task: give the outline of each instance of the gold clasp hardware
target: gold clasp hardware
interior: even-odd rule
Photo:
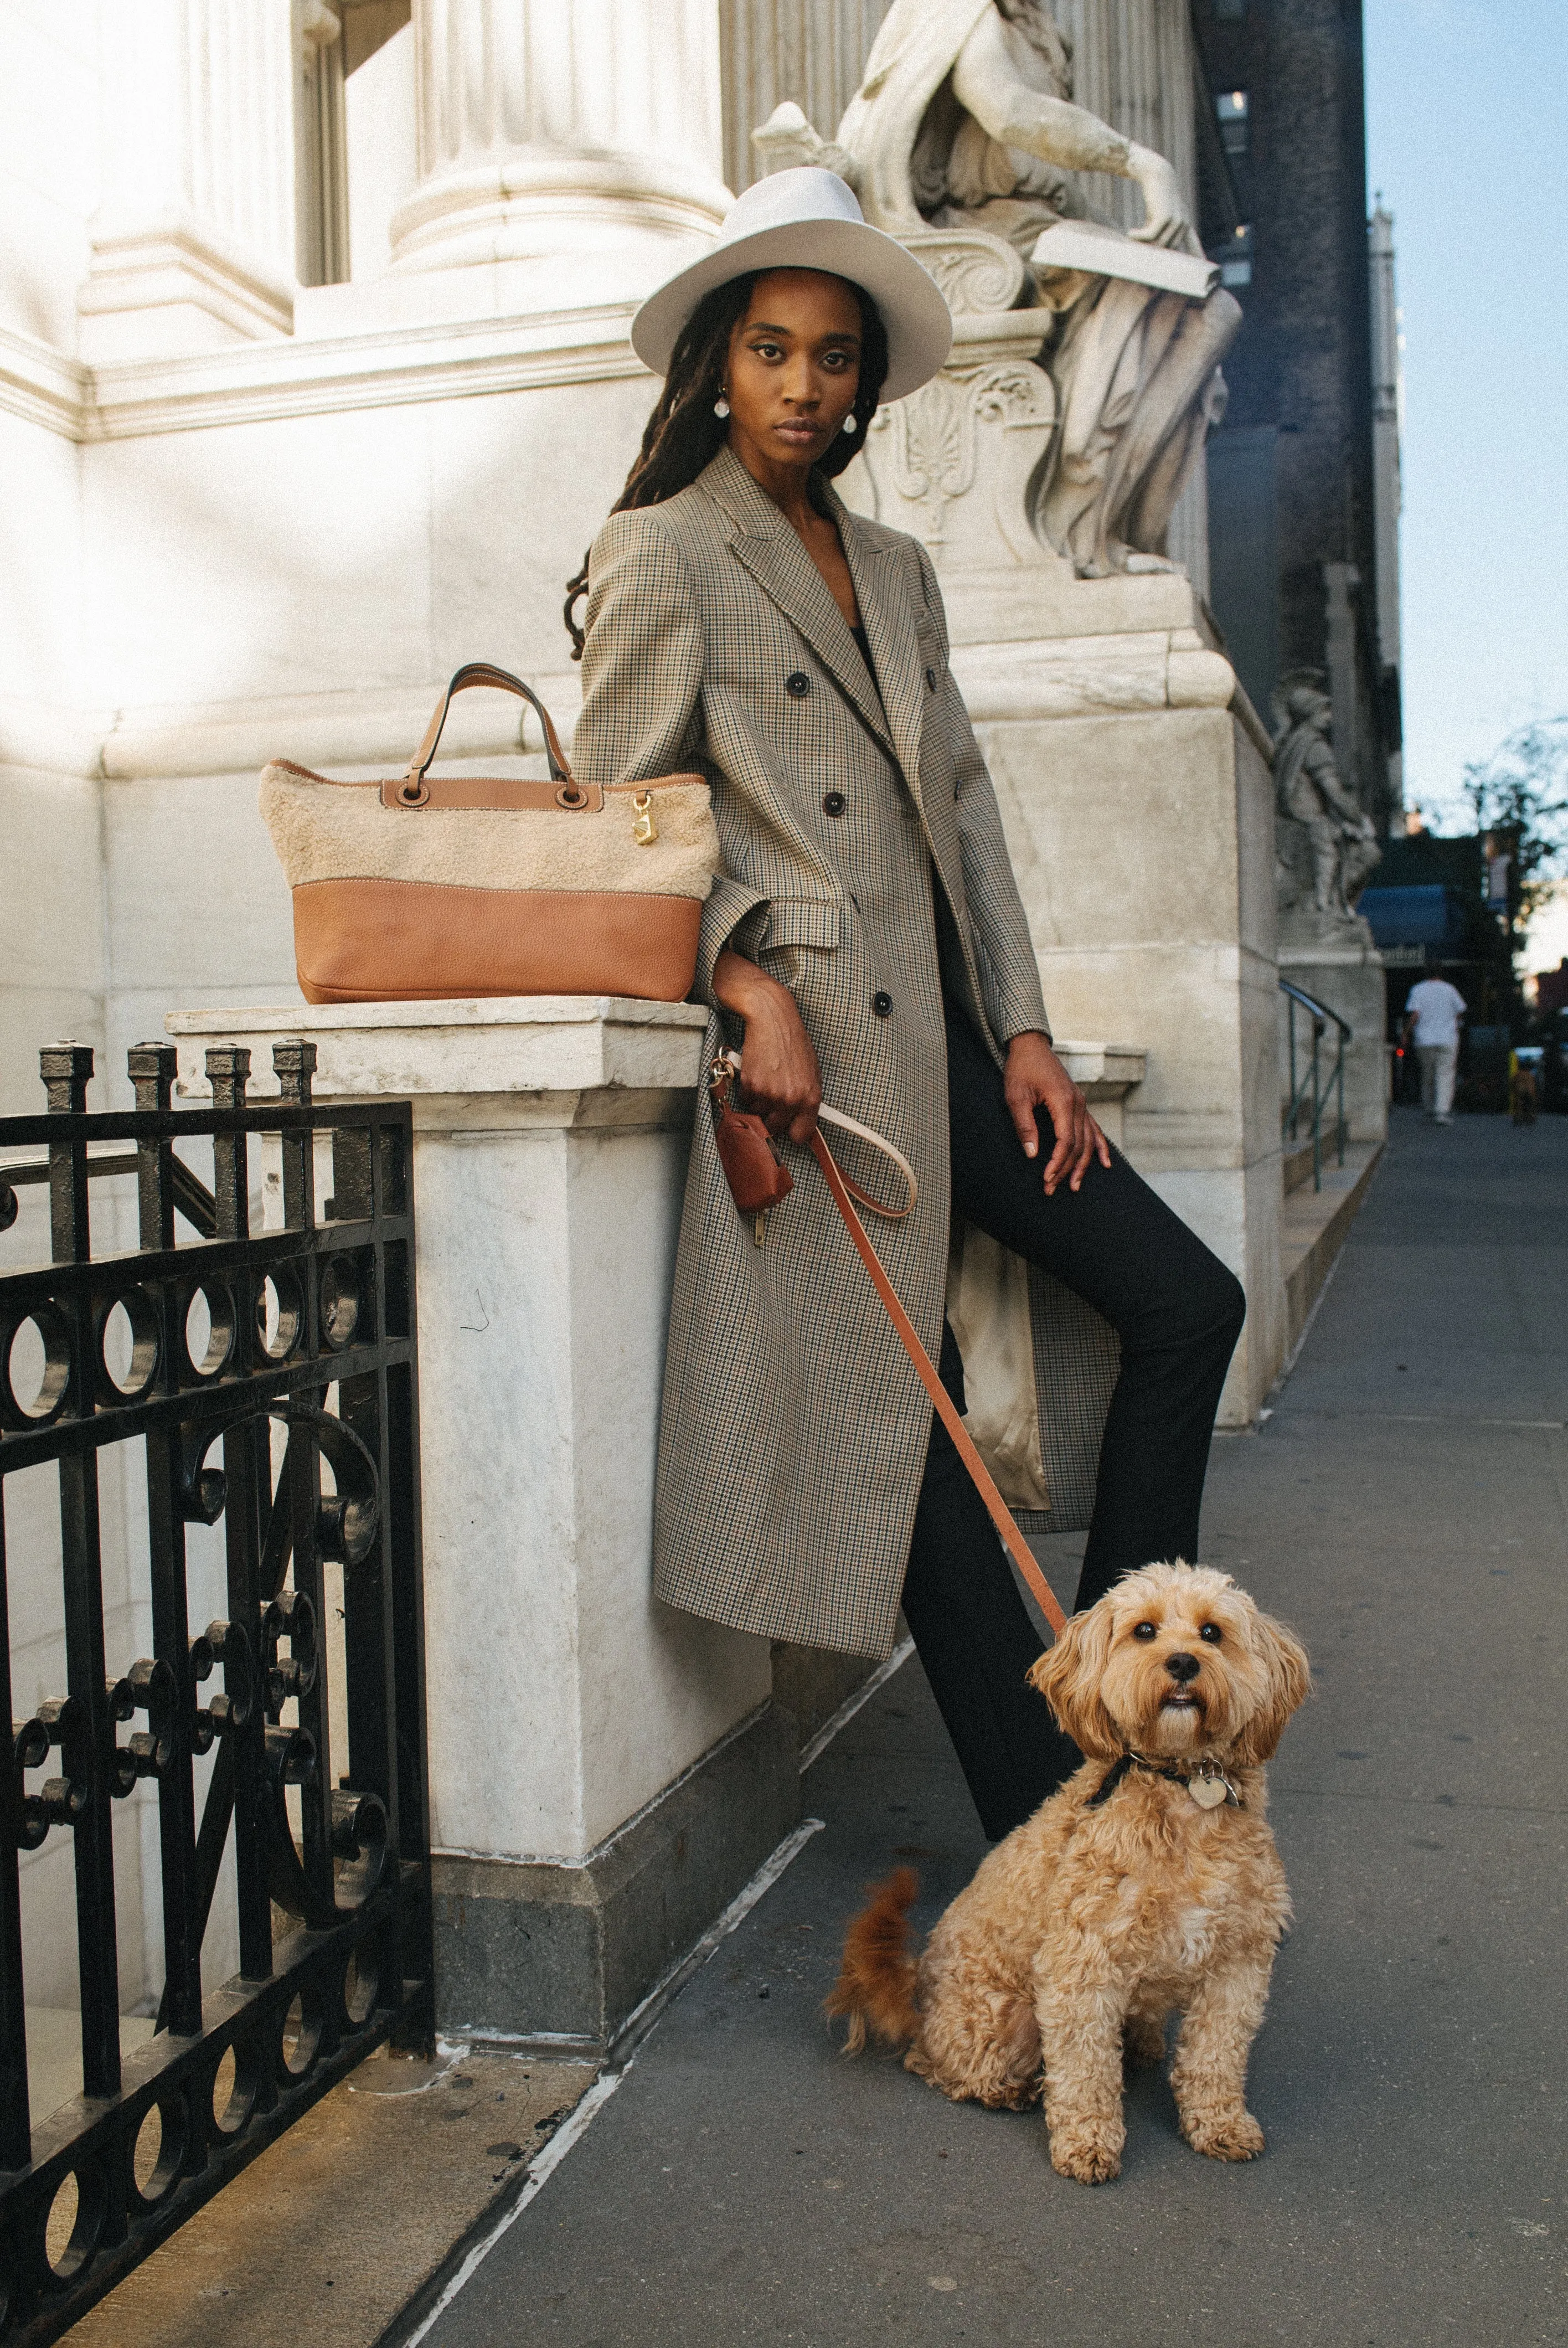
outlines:
[[[643,790],[634,794],[632,803],[637,818],[633,832],[634,844],[651,845],[660,838],[653,815],[651,791]]]
[[[759,1249],[764,1245],[765,1238],[767,1213],[765,1209],[756,1213],[753,1225],[753,1243]]]

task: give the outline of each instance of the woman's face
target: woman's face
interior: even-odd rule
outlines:
[[[831,444],[854,404],[859,378],[862,325],[859,300],[853,287],[842,278],[818,272],[791,269],[764,274],[753,287],[748,309],[731,337],[725,388],[732,413],[731,442],[750,469],[785,468],[807,471]]]

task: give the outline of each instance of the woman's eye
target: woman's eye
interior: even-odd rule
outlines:
[[[783,354],[780,346],[771,343],[751,345],[753,355],[771,359],[782,357]]]
[[[1134,1638],[1143,1641],[1153,1640],[1156,1635],[1156,1626],[1151,1622],[1143,1622],[1136,1625],[1133,1632]]]
[[[1201,1640],[1212,1643],[1221,1643],[1223,1634],[1219,1625],[1211,1622],[1202,1626],[1199,1635]]]

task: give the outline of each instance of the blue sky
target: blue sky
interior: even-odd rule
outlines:
[[[1365,0],[1369,193],[1379,189],[1396,221],[1398,286],[1405,335],[1403,664],[1407,797],[1440,818],[1439,829],[1457,829],[1462,767],[1525,720],[1568,715],[1568,11],[1563,0]]]

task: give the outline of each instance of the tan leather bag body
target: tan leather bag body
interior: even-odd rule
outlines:
[[[693,985],[702,911],[721,859],[707,782],[698,774],[682,774],[601,789],[575,782],[548,711],[527,684],[489,664],[467,664],[453,675],[407,772],[384,780],[337,781],[280,759],[263,770],[259,804],[292,892],[298,983],[311,1004],[532,994],[599,994],[680,1002]],[[545,730],[549,781],[429,775],[453,695],[481,684],[516,693],[534,708]]]

